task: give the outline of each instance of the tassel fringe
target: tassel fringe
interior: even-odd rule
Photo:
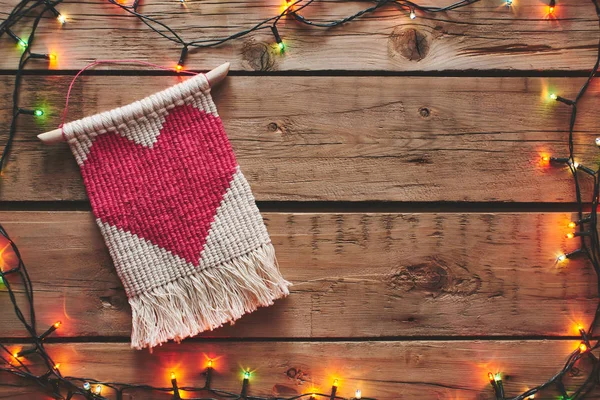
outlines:
[[[136,349],[151,348],[171,340],[180,341],[187,337],[194,336],[202,332],[215,329],[227,323],[232,323],[245,314],[255,311],[258,307],[272,305],[275,300],[288,295],[291,284],[283,278],[279,271],[272,243],[268,243],[237,259],[233,259],[218,266],[197,271],[195,274],[181,278],[129,300],[132,310],[132,347]]]

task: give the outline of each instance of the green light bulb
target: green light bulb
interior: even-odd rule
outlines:
[[[244,379],[250,379],[250,375],[251,375],[249,370],[248,370],[244,372]]]
[[[28,43],[22,39],[19,39],[18,44],[18,45],[24,49],[26,49],[28,47]]]
[[[285,50],[285,44],[282,42],[280,42],[277,44],[280,51],[282,54]]]
[[[41,109],[35,109],[34,112],[34,114],[36,117],[40,117],[44,115],[44,111]]]

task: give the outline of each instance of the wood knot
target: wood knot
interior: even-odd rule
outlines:
[[[421,107],[419,110],[419,114],[424,118],[428,118],[430,115],[430,109],[426,107]]]
[[[403,266],[386,278],[386,283],[391,289],[407,291],[418,290],[434,294],[434,296],[440,294],[450,294],[460,296],[469,296],[475,294],[481,287],[481,279],[476,275],[470,274],[468,270],[463,267],[452,269],[448,267],[445,262],[434,259],[429,262],[406,266]]]
[[[266,44],[257,42],[253,39],[249,39],[244,42],[241,52],[244,67],[256,71],[268,71],[272,70],[275,64],[275,59],[270,47]]]
[[[430,48],[430,44],[428,36],[415,28],[396,28],[389,37],[388,44],[388,48],[392,58],[395,54],[399,54],[410,61],[419,61],[425,58],[429,52]]]
[[[127,302],[123,295],[117,294],[116,295],[100,296],[100,300],[103,308],[107,309],[118,310],[123,310]]]

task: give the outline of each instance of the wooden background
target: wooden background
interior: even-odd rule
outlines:
[[[590,1],[560,0],[554,18],[548,18],[544,0],[517,0],[510,10],[499,0],[487,0],[433,19],[420,14],[414,22],[390,7],[332,31],[308,28],[288,19],[279,28],[288,48],[284,55],[276,53],[270,33],[259,33],[215,49],[190,52],[185,68],[206,71],[226,61],[232,62],[232,73],[213,93],[221,117],[271,233],[284,276],[295,284],[290,297],[205,336],[159,347],[153,354],[129,349],[130,313],[124,292],[93,219],[76,164],[66,145],[44,147],[34,135],[57,126],[69,81],[76,70],[96,59],[139,59],[174,67],[181,50],[151,33],[144,25],[102,0],[82,2],[70,1],[58,7],[70,20],[62,29],[52,17],[42,21],[33,51],[58,53],[57,65],[31,61],[22,86],[20,105],[46,107],[46,118],[20,117],[16,142],[0,184],[0,221],[20,246],[34,284],[39,325],[64,321],[48,347],[65,374],[168,386],[168,372],[176,369],[181,385],[200,384],[207,357],[218,357],[214,385],[238,391],[242,366],[254,369],[250,394],[289,396],[316,388],[328,393],[334,378],[340,379],[340,394],[349,397],[360,387],[363,395],[386,399],[493,399],[486,372],[503,371],[507,393],[515,395],[553,375],[577,344],[576,323],[587,324],[596,304],[595,276],[589,264],[573,261],[557,268],[555,255],[578,245],[563,238],[575,207],[572,180],[565,169],[550,169],[538,163],[541,154],[565,155],[569,108],[547,100],[550,90],[572,99],[595,61],[599,25]],[[233,33],[280,11],[282,0],[188,1],[184,8],[176,0],[142,1],[140,11],[160,18],[189,39]],[[181,77],[136,67],[103,66],[76,83],[68,119],[74,119],[128,103],[180,81]],[[579,109],[576,143],[579,160],[592,165],[599,159],[596,145],[600,84],[595,80]],[[0,43],[0,120],[6,133],[19,49],[5,36]],[[17,349],[23,345],[25,334],[0,292],[0,339]],[[337,18],[367,5],[324,0],[309,9],[308,15],[318,19]],[[32,388],[0,387],[0,398],[23,399],[48,398]],[[583,363],[568,378],[569,387],[582,381],[589,367]],[[3,17],[17,0],[0,0]],[[536,398],[557,398],[550,390]]]

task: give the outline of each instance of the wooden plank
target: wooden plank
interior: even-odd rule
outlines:
[[[457,11],[430,16],[419,15],[413,22],[408,17],[408,13],[391,6],[335,29],[310,28],[291,20],[283,20],[278,26],[288,48],[283,55],[277,51],[272,33],[267,29],[220,47],[190,53],[185,67],[196,69],[210,69],[225,61],[232,61],[234,70],[266,71],[287,70],[351,70],[426,71],[465,70],[588,70],[594,65],[599,36],[597,19],[591,1],[564,0],[559,3],[553,17],[547,16],[547,3],[536,0],[520,0],[511,8],[504,7],[501,0],[485,0]],[[179,58],[181,47],[157,36],[141,23],[106,1],[95,0],[83,2],[70,1],[58,7],[70,20],[62,29],[51,15],[40,25],[33,48],[37,52],[57,52],[60,60],[53,68],[78,69],[95,59],[138,59],[173,67]],[[160,20],[176,30],[186,40],[223,37],[253,26],[259,21],[280,13],[283,0],[260,2],[249,0],[233,2],[187,0],[183,13],[179,3],[174,1],[146,2],[140,6],[140,11]],[[311,6],[305,15],[321,22],[347,16],[370,5],[363,2],[346,2],[324,1]],[[15,69],[20,51],[12,40],[5,38],[0,43],[0,52],[6,55],[0,62],[1,69]],[[22,23],[14,28],[17,34],[25,37],[29,28]],[[17,0],[1,0],[0,9],[9,10]],[[30,68],[45,69],[46,65],[31,62]],[[439,2],[424,2],[433,5],[451,4],[453,0]]]
[[[162,387],[170,387],[169,377],[171,370],[177,373],[179,385],[201,385],[205,379],[201,376],[209,356],[216,359],[213,386],[238,392],[241,387],[241,368],[250,368],[254,371],[250,381],[250,395],[276,396],[289,397],[316,389],[325,393],[330,392],[333,379],[339,379],[339,395],[350,398],[359,387],[363,395],[376,397],[380,400],[415,399],[451,399],[490,400],[494,398],[487,376],[487,371],[504,372],[504,383],[507,394],[513,396],[549,378],[562,367],[563,362],[579,342],[566,341],[484,341],[346,342],[331,343],[287,342],[254,343],[250,342],[186,342],[180,345],[172,344],[157,348],[153,354],[129,349],[127,344],[101,343],[52,344],[47,346],[55,361],[61,363],[61,370],[65,375],[90,377],[108,381],[147,383]],[[0,398],[21,399],[37,399],[46,397],[31,397],[36,388],[4,388],[0,387]],[[589,371],[588,362],[582,361],[573,375],[564,379],[569,389],[583,382]],[[558,393],[552,388],[535,398],[558,398]],[[139,395],[128,399],[170,398]],[[597,391],[590,398],[600,398]]]
[[[550,168],[538,164],[542,152],[566,155],[569,107],[548,99],[549,89],[572,99],[583,82],[582,78],[439,78],[393,77],[230,77],[215,91],[215,100],[241,165],[258,200],[417,201],[488,201],[555,202],[575,201],[572,179],[565,167]],[[48,115],[44,120],[22,115],[19,121],[18,138],[0,184],[0,199],[12,201],[36,200],[85,200],[86,196],[76,164],[65,144],[46,148],[35,138],[35,134],[57,127],[69,77],[27,76],[23,87],[21,104],[46,108]],[[84,77],[75,87],[71,100],[70,120],[132,102],[178,81],[176,77]],[[575,148],[581,163],[592,163],[598,155],[594,140],[597,134],[596,110],[599,106],[600,85],[594,83],[579,107]],[[11,76],[0,77],[5,88],[0,97],[0,120],[9,120]],[[582,186],[589,188],[592,180],[582,177]]]
[[[284,276],[294,283],[291,296],[242,319],[234,326],[216,330],[205,336],[232,337],[358,338],[381,337],[465,336],[573,336],[576,323],[588,324],[596,306],[595,276],[591,267],[583,261],[570,261],[564,266],[555,265],[555,257],[561,249],[572,250],[578,245],[563,238],[570,215],[561,213],[539,214],[354,214],[264,213]],[[130,336],[130,313],[124,293],[90,212],[1,212],[0,221],[19,245],[35,288],[38,321],[43,326],[63,320],[58,336]],[[10,307],[1,307],[0,314],[3,337],[24,337]]]

